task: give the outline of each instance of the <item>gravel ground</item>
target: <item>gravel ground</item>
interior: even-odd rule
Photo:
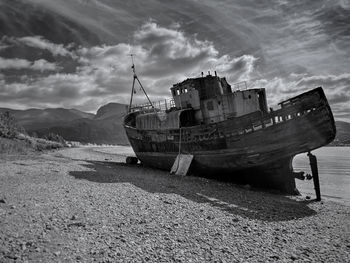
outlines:
[[[125,164],[125,153],[122,147],[116,156],[111,148],[75,148],[35,155],[17,156],[3,156],[0,163],[0,262],[156,262],[341,262],[350,262],[350,207],[329,201],[317,202],[244,188],[230,183],[189,176],[183,177],[171,175],[167,172],[143,167],[139,165],[129,166]]]

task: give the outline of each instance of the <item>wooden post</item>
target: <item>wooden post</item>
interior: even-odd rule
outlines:
[[[317,159],[315,155],[311,154],[311,152],[308,152],[308,156],[310,161],[310,163],[313,179],[316,196],[316,200],[319,201],[321,201],[321,197],[320,188],[319,179],[317,163]]]

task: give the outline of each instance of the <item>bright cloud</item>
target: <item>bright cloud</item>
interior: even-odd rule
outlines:
[[[335,112],[339,117],[345,112],[350,112],[349,104],[350,98],[349,90],[350,80],[350,74],[319,74],[291,72],[287,75],[275,76],[271,78],[264,77],[261,69],[264,64],[264,59],[249,53],[240,55],[235,57],[229,54],[221,54],[213,42],[205,39],[199,39],[197,35],[189,34],[182,30],[181,26],[177,24],[165,27],[153,21],[148,21],[138,28],[133,34],[133,44],[125,43],[87,47],[76,47],[53,43],[39,36],[15,38],[11,38],[11,45],[21,44],[36,49],[49,51],[56,59],[56,63],[52,63],[43,58],[38,58],[32,62],[26,59],[18,58],[0,58],[0,69],[30,69],[38,71],[57,71],[53,74],[31,78],[25,75],[21,81],[6,83],[4,75],[0,75],[1,86],[0,93],[3,106],[23,108],[24,107],[74,107],[87,111],[94,111],[100,106],[109,102],[127,103],[129,99],[132,80],[130,53],[134,54],[136,68],[140,79],[152,99],[156,100],[170,97],[169,89],[173,83],[177,83],[189,77],[197,77],[204,73],[217,71],[220,76],[225,76],[231,84],[246,80],[251,88],[266,88],[269,104],[275,105],[282,100],[302,92],[319,86],[323,86]],[[76,64],[73,68],[73,72],[67,73],[60,72],[60,62],[67,63],[68,58]],[[135,98],[136,103],[142,102],[145,98],[141,91],[136,93]]]
[[[14,99],[21,96],[21,102],[30,101],[38,106],[45,107],[55,102],[60,106],[74,100],[82,105],[94,99],[102,104],[111,101],[127,103],[129,96],[132,77],[130,53],[133,53],[139,75],[150,96],[156,99],[162,99],[170,96],[169,89],[171,85],[187,78],[199,76],[203,72],[218,70],[219,74],[224,75],[233,81],[238,81],[249,78],[254,71],[256,59],[253,55],[244,55],[233,59],[228,55],[221,56],[211,41],[197,39],[194,35],[188,35],[183,32],[178,25],[167,28],[160,26],[154,22],[150,21],[141,26],[134,34],[134,45],[124,44],[95,46],[90,48],[80,47],[71,52],[66,46],[59,44],[54,44],[40,37],[24,37],[11,40],[20,42],[28,46],[48,50],[55,55],[74,55],[80,64],[76,69],[75,73],[67,74],[59,73],[35,79],[29,83],[11,83],[11,88],[6,89],[9,93],[6,99]],[[40,70],[52,70],[56,69],[55,65],[43,59],[37,60],[33,63],[23,59],[3,59],[2,68],[30,68]],[[140,102],[145,98],[140,91],[135,97],[136,102]],[[89,104],[92,106],[87,110],[95,110],[96,104]]]
[[[5,59],[0,57],[0,69],[16,69],[29,68],[31,65],[30,61],[23,59],[13,58],[15,59]]]
[[[74,54],[68,50],[68,48],[61,44],[58,44],[52,43],[40,36],[25,36],[27,37],[17,38],[16,40],[28,46],[41,49],[50,51],[53,55],[58,56],[58,55],[63,56],[70,56],[74,57]]]
[[[0,57],[0,69],[27,69],[43,71],[52,71],[57,69],[57,67],[55,63],[51,63],[43,59],[39,59],[32,62],[25,59],[14,58],[12,59],[7,59]]]
[[[265,88],[267,93],[268,103],[277,107],[277,103],[283,100],[299,94],[307,90],[310,90],[321,86],[324,90],[333,112],[336,118],[346,120],[348,120],[350,111],[350,74],[330,75],[320,75],[290,74],[291,75],[287,78],[276,77],[272,79],[259,79],[252,82],[252,86]]]

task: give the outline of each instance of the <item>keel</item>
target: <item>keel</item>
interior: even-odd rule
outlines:
[[[283,193],[293,195],[298,195],[299,191],[296,189],[295,178],[292,165],[292,157],[282,159],[272,163],[262,166],[264,167],[259,167],[260,172],[260,176],[259,180],[263,187],[270,188],[278,190]]]

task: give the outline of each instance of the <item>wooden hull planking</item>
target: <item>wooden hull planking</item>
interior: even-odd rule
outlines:
[[[288,101],[291,105],[257,118],[235,118],[212,124],[195,126],[172,130],[139,130],[124,123],[125,130],[136,155],[143,164],[160,169],[169,170],[173,164],[178,153],[192,154],[194,158],[191,167],[192,172],[198,174],[227,174],[238,179],[244,183],[248,183],[259,186],[279,189],[288,193],[293,193],[295,189],[295,184],[292,165],[292,159],[297,154],[310,151],[328,144],[334,139],[336,130],[332,113],[322,89],[318,88],[293,98]]]

